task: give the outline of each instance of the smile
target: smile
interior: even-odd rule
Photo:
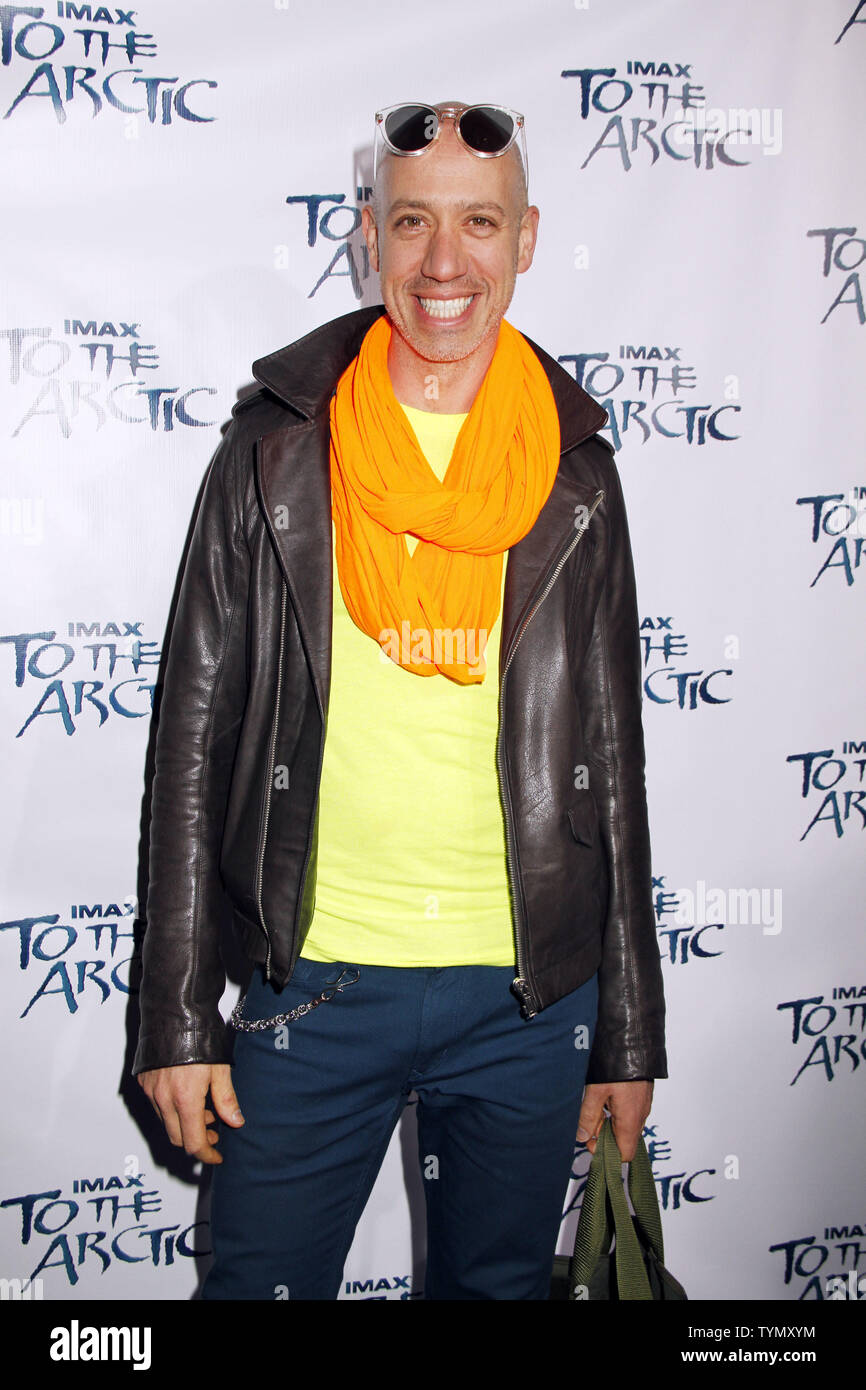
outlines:
[[[433,318],[444,320],[456,319],[466,312],[475,297],[475,294],[456,298],[446,299],[418,297],[419,303],[426,314]]]

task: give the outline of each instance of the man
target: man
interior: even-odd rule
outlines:
[[[139,1047],[133,1068],[176,1145],[215,1167],[211,1214],[215,1257],[204,1298],[335,1298],[353,1233],[408,1095],[415,1090],[427,1214],[426,1298],[545,1299],[576,1137],[593,1150],[606,1107],[624,1159],[632,1157],[665,1063],[661,970],[652,914],[637,610],[626,515],[612,451],[596,432],[607,417],[560,366],[504,320],[516,280],[532,263],[540,210],[527,202],[521,116],[500,107],[395,107],[377,116],[377,177],[362,227],[385,305],[340,318],[253,365],[262,389],[240,403],[208,474],[185,567],[159,706]],[[258,966],[236,1020],[233,1087],[226,1030],[217,1008],[225,982],[216,937],[226,919]]]

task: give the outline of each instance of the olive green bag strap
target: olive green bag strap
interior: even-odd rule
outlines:
[[[641,1136],[634,1157],[628,1165],[628,1188],[634,1211],[634,1216],[660,1265],[664,1265],[664,1250],[661,1217],[655,1183],[648,1152]]]
[[[600,1260],[609,1253],[613,1229],[617,1237],[614,1251],[618,1297],[627,1300],[652,1300],[653,1296],[641,1248],[628,1207],[622,1177],[622,1160],[608,1117],[604,1120],[590,1168],[577,1227],[574,1251],[568,1270],[571,1295],[578,1284],[589,1288],[591,1277]],[[629,1191],[640,1226],[659,1261],[664,1262],[660,1216],[648,1154],[641,1137],[634,1159],[629,1163]]]

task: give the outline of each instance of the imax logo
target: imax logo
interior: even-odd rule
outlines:
[[[619,352],[620,358],[626,360],[662,361],[673,360],[679,361],[681,349],[657,346],[643,346],[621,345]]]
[[[100,903],[90,905],[82,903],[71,905],[71,916],[73,920],[85,919],[98,920],[133,915],[137,900],[133,898],[127,898],[120,904],[113,902],[109,902],[104,905]]]
[[[410,1291],[410,1276],[403,1276],[381,1277],[377,1279],[355,1280],[345,1282],[344,1287],[345,1293],[350,1295],[367,1294],[371,1295],[385,1291],[403,1290]]]
[[[89,622],[78,621],[68,623],[68,637],[88,637],[92,636],[101,637],[142,636],[141,629],[143,619],[132,623],[126,621],[101,623],[97,621]]]
[[[111,10],[105,7],[94,8],[89,4],[78,5],[59,0],[58,7],[58,16],[78,20],[83,20],[90,23],[126,24],[134,28],[134,17],[138,12],[134,10],[126,11],[118,8],[113,15]]]
[[[630,60],[627,64],[627,74],[661,77],[686,78],[691,78],[691,64],[671,63],[664,62],[658,63],[653,61],[643,62],[639,60]]]
[[[138,338],[139,334],[139,322],[129,324],[123,321],[119,321],[119,329],[112,321],[104,321],[97,327],[97,320],[84,321],[80,319],[64,319],[64,328],[67,335],[91,337],[106,336],[123,338],[128,337]]]

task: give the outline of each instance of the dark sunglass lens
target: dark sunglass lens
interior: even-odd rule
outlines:
[[[418,105],[406,105],[391,113],[385,119],[385,132],[393,145],[402,152],[410,152],[424,149],[433,138],[437,124],[436,114],[430,107]]]
[[[514,121],[508,113],[491,107],[480,107],[467,111],[460,120],[460,131],[466,143],[479,152],[492,154],[500,152],[506,148],[514,133]]]

